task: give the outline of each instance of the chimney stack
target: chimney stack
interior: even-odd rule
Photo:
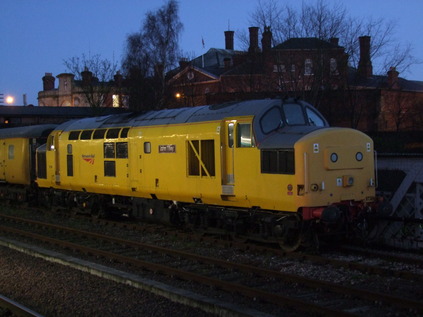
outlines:
[[[272,33],[270,29],[270,27],[266,26],[262,35],[262,48],[263,52],[271,49]]]
[[[249,27],[250,42],[249,53],[255,53],[259,51],[258,42],[258,34],[259,28],[257,27]]]
[[[330,38],[330,40],[329,40],[331,44],[333,44],[335,46],[339,46],[339,38],[333,37],[334,38]]]
[[[360,50],[360,58],[358,68],[358,73],[360,77],[367,78],[371,77],[373,75],[372,71],[372,65],[370,57],[370,36],[361,36],[360,38],[359,36]]]
[[[234,31],[226,31],[224,32],[225,36],[225,49],[229,50],[233,50],[234,48]]]
[[[387,72],[388,76],[388,88],[391,89],[399,89],[399,76],[398,78],[399,73],[396,69],[395,67],[390,67],[390,70]]]
[[[83,72],[81,72],[82,80],[82,82],[83,86],[87,86],[91,85],[92,79],[93,79],[92,72],[89,71],[87,67],[85,67]]]
[[[45,73],[45,76],[42,78],[43,82],[43,90],[45,91],[54,90],[55,88],[55,77],[52,76],[52,73]]]

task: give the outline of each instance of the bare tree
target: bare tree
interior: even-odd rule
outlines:
[[[183,27],[178,15],[178,4],[176,0],[170,0],[156,11],[147,13],[140,31],[129,35],[126,42],[126,52],[122,63],[125,74],[129,80],[130,90],[130,108],[141,109],[161,108],[165,103],[165,73],[176,65],[180,55],[178,43],[178,40]],[[139,93],[137,93],[137,89],[149,94],[147,99]]]
[[[63,61],[68,71],[74,74],[76,79],[81,81],[81,91],[90,107],[97,108],[104,106],[108,97],[114,88],[112,82],[117,70],[117,64],[106,59],[102,59],[100,54],[93,55],[92,57],[88,57],[84,54],[80,57],[72,57]]]

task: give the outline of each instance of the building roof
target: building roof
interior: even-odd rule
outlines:
[[[336,49],[343,48],[336,44],[323,40],[316,38],[291,38],[279,44],[272,49],[279,50],[286,50],[293,49],[291,50],[322,49]]]

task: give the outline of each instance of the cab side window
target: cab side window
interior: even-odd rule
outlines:
[[[254,140],[251,127],[251,124],[247,124],[241,123],[237,125],[237,147],[254,147]]]

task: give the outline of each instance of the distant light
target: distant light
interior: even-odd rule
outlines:
[[[6,102],[7,104],[11,104],[14,103],[14,97],[12,96],[7,96],[6,98]]]
[[[176,92],[175,97],[179,99],[180,97],[181,99],[181,94],[179,93],[177,93]]]

